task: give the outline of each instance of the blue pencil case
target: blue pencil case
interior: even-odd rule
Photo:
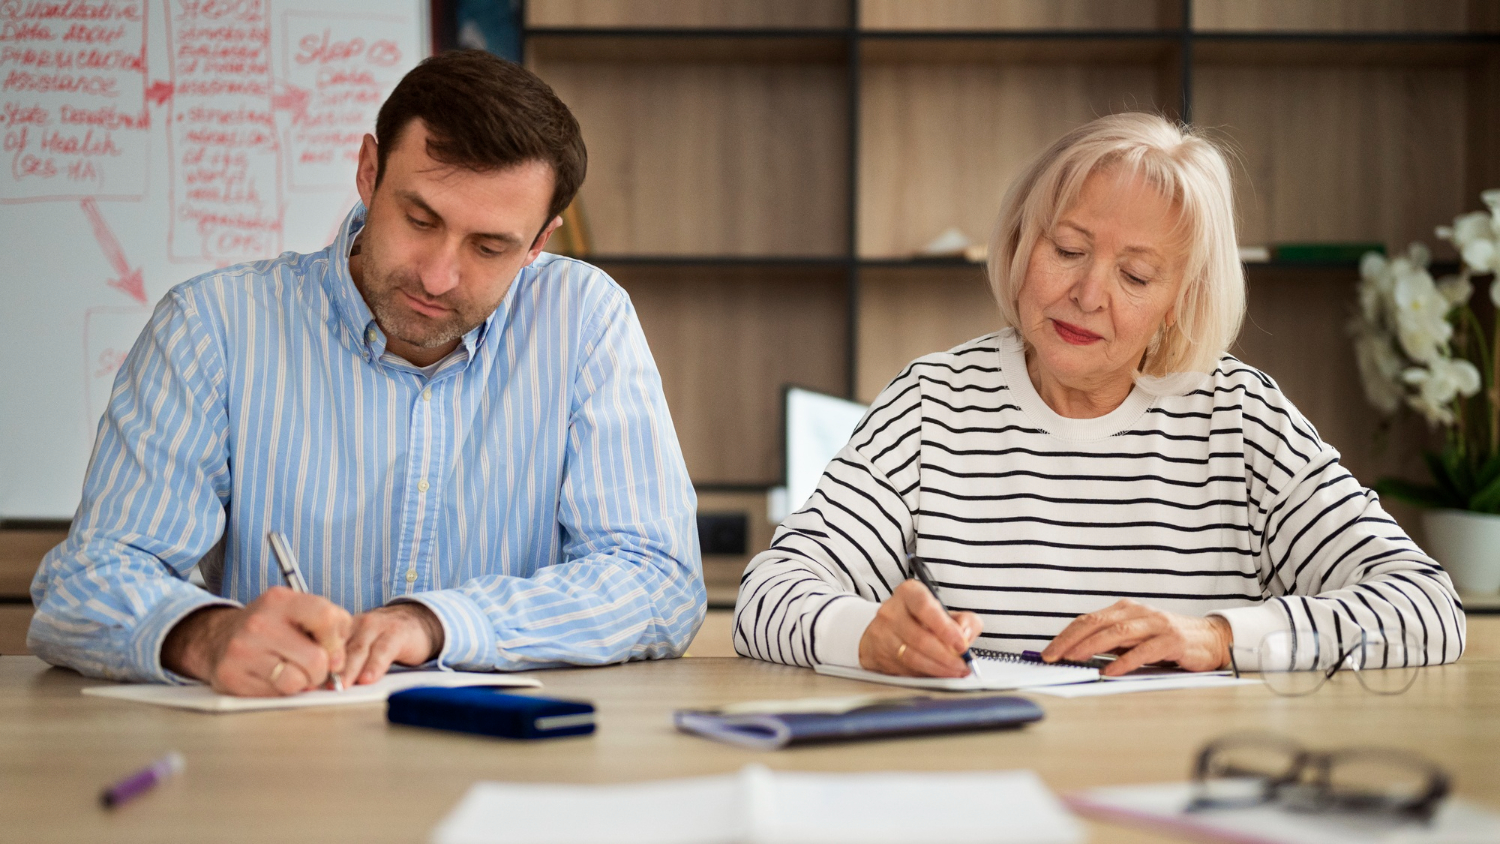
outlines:
[[[460,688],[418,687],[392,694],[388,699],[387,718],[392,723],[509,738],[536,739],[591,734],[595,729],[595,708],[587,702],[506,693],[496,688],[477,686]]]

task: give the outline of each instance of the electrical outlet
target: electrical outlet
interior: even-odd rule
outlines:
[[[745,513],[718,513],[700,512],[697,517],[697,524],[702,554],[707,555],[745,555],[747,551],[748,517]]]

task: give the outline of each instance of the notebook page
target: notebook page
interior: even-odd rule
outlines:
[[[974,673],[964,678],[903,677],[843,666],[817,665],[814,669],[820,674],[907,687],[953,691],[976,690],[1009,690],[1075,683],[1089,682],[1099,679],[1099,672],[1094,668],[1044,664],[979,656],[974,659]]]
[[[121,684],[83,688],[83,694],[155,705],[216,713],[378,703],[397,691],[422,686],[458,687],[463,686],[492,686],[512,688],[541,688],[541,682],[533,678],[506,674],[419,670],[392,672],[373,684],[348,686],[344,691],[316,690],[284,697],[240,697],[218,694],[205,685]]]

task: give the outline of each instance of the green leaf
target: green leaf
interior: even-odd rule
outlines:
[[[1400,478],[1384,478],[1375,484],[1374,489],[1379,495],[1405,501],[1421,507],[1432,507],[1465,509],[1468,502],[1453,495],[1443,487],[1422,485]]]
[[[1500,514],[1500,476],[1496,476],[1469,499],[1466,509],[1476,512]]]
[[[1445,500],[1458,501],[1465,501],[1469,497],[1461,494],[1452,475],[1449,470],[1448,464],[1443,455],[1428,452],[1423,455],[1435,483]]]

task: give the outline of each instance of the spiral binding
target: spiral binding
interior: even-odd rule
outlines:
[[[1073,667],[1098,669],[1098,666],[1090,663],[1067,660],[1060,660],[1050,663],[1035,659],[1029,658],[1018,653],[992,650],[980,648],[971,648],[970,651],[975,657],[1011,663],[1053,667]]]

